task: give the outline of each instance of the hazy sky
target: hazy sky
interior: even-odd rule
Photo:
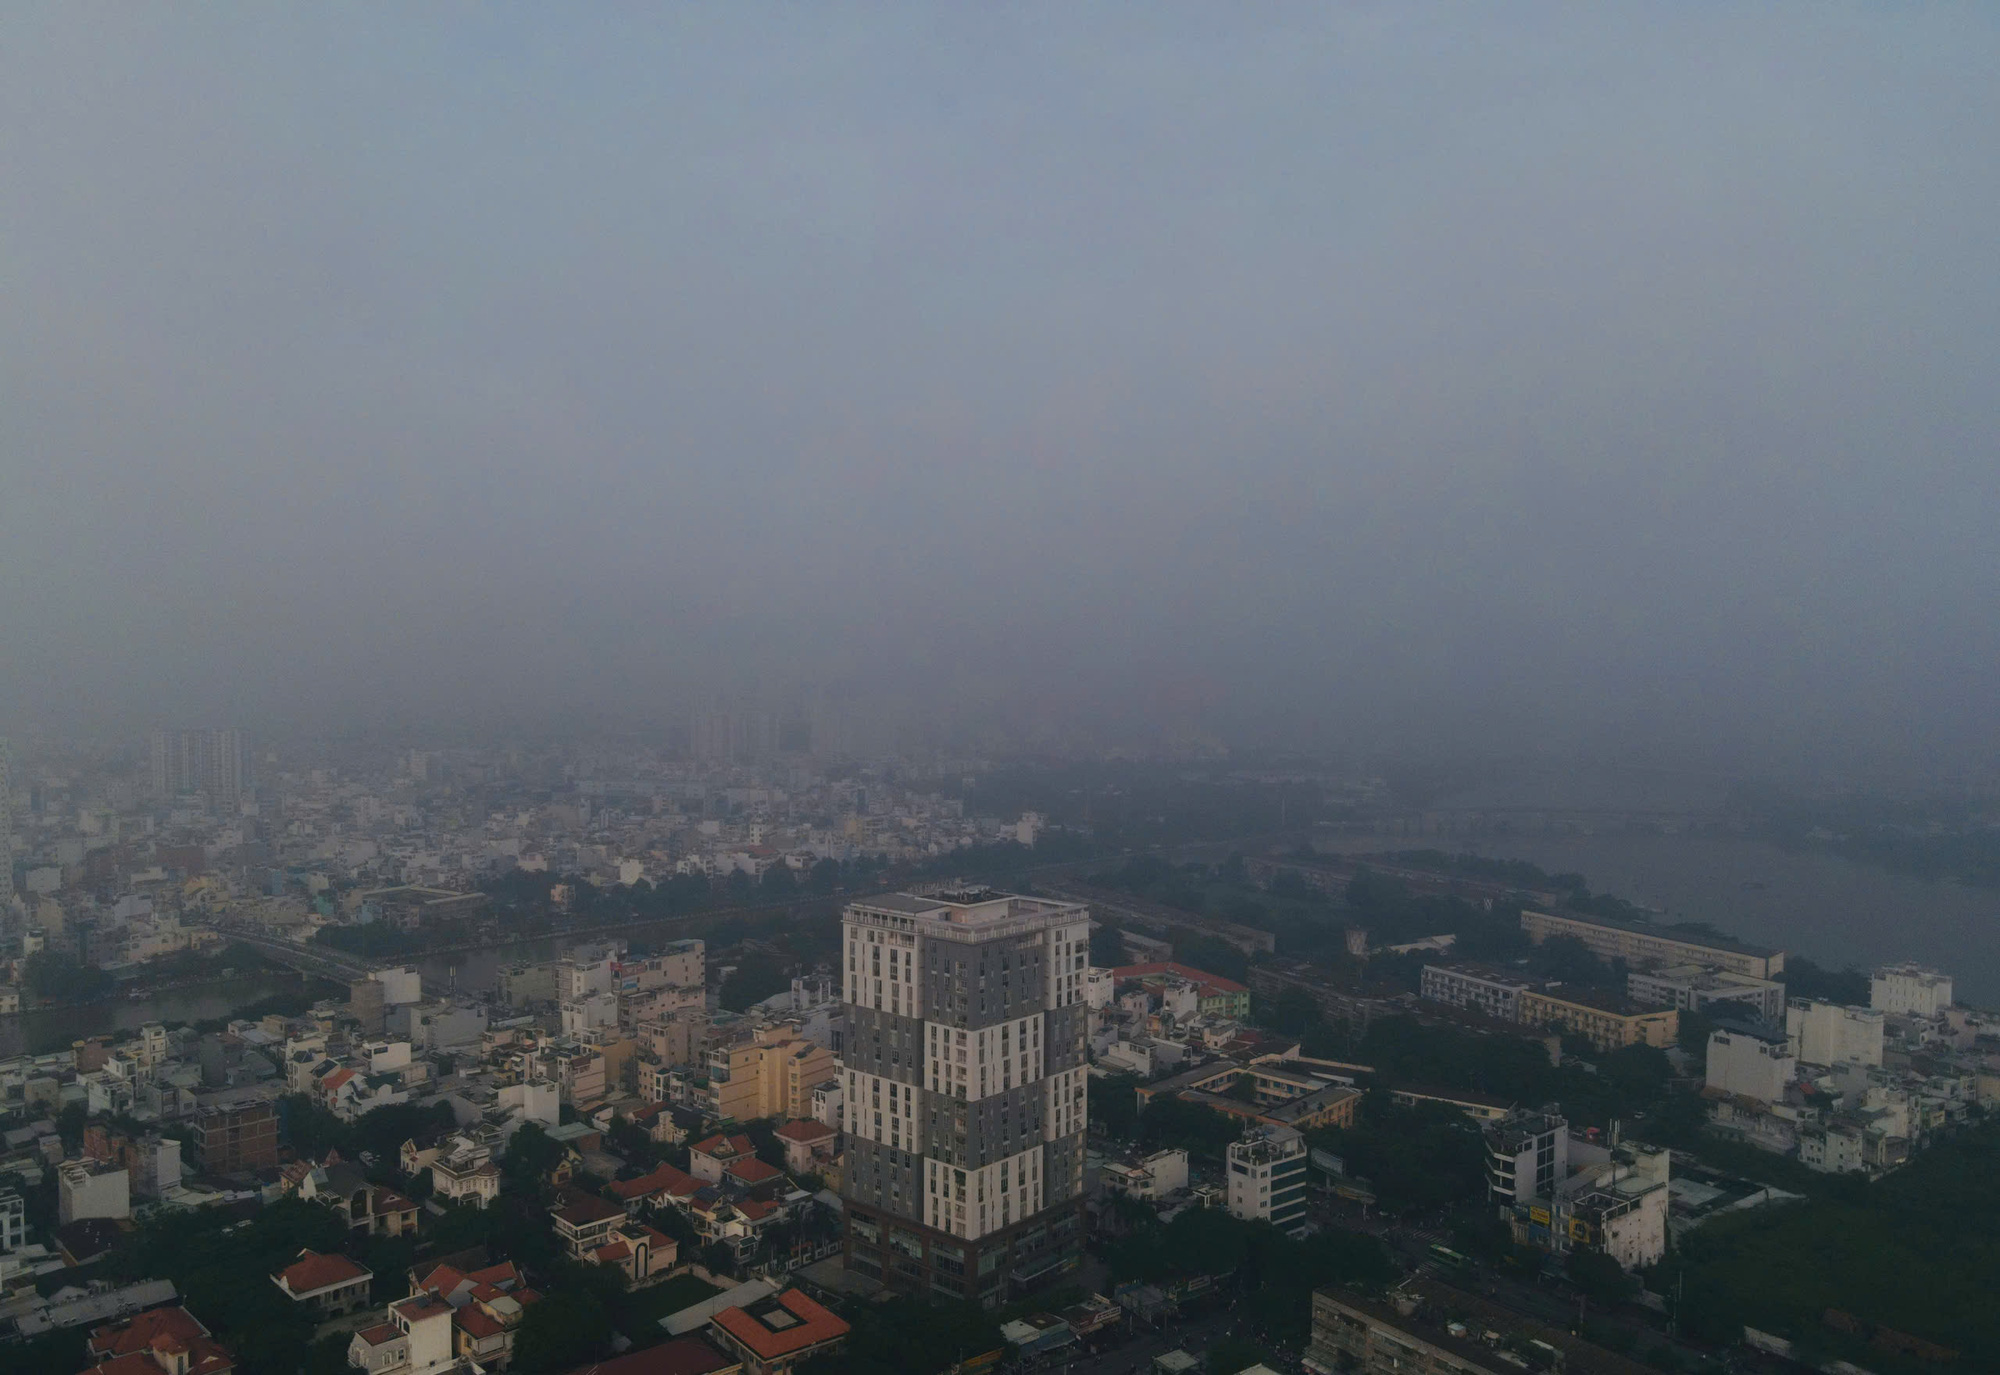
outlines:
[[[1349,5],[348,7],[5,5],[0,20],[0,721],[56,727],[533,719],[646,723],[695,686],[825,680],[1134,726],[1198,724],[1239,740],[1478,743],[1494,748],[1992,763],[1999,717],[2000,6]]]

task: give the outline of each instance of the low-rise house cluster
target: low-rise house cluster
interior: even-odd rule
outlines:
[[[1665,1254],[1668,1240],[1670,1153],[1664,1149],[1631,1142],[1603,1144],[1571,1134],[1568,1123],[1558,1112],[1522,1111],[1484,1127],[1489,1195],[1518,1242],[1561,1256],[1580,1248],[1599,1251],[1630,1271],[1656,1264]]]
[[[2000,1026],[1989,1027],[1981,1015],[1953,1006],[1951,977],[1910,964],[1876,970],[1868,1008],[1800,998],[1787,1001],[1782,1025],[1764,1020],[1721,1020],[1708,1041],[1704,1091],[1712,1125],[1762,1149],[1792,1156],[1816,1171],[1875,1175],[1896,1168],[1936,1134],[1965,1119],[1974,1107],[1996,1099],[2000,1066]]]

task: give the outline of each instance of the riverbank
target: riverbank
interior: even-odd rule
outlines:
[[[1667,921],[1703,921],[1742,939],[1796,952],[1826,967],[1868,969],[1881,964],[1913,960],[1954,974],[1959,1001],[2000,1006],[2000,892],[1892,872],[1821,850],[1798,850],[1751,838],[1716,835],[1668,835],[1619,832],[1591,835],[1422,838],[1348,836],[1326,847],[1349,853],[1434,846],[1447,851],[1531,862],[1549,872],[1579,872],[1593,891],[1609,893],[1662,913]]]
[[[141,999],[118,997],[52,1008],[37,1008],[0,1018],[0,1058],[58,1050],[81,1038],[135,1029],[148,1023],[191,1023],[229,1017],[239,1009],[278,995],[327,996],[336,986],[289,970],[266,969],[182,982],[158,990]]]

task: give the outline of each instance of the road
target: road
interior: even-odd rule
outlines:
[[[1146,1375],[1154,1358],[1179,1348],[1199,1358],[1216,1341],[1229,1334],[1237,1317],[1226,1310],[1214,1313],[1205,1313],[1185,1322],[1170,1322],[1158,1332],[1142,1327],[1121,1344],[1095,1356],[1065,1360],[1060,1353],[1042,1364],[1026,1367],[1046,1375],[1125,1375],[1129,1372]]]

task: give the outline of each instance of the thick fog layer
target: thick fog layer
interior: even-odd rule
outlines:
[[[982,719],[1061,721],[1108,737],[1198,731],[1235,741],[1605,750],[1666,758],[1991,760],[1995,719],[2000,286],[2000,11],[1990,6],[690,6],[677,17],[591,7],[249,8],[14,6],[0,25],[0,723],[117,729],[193,719],[261,726],[492,721],[647,725],[699,694],[834,684]]]

